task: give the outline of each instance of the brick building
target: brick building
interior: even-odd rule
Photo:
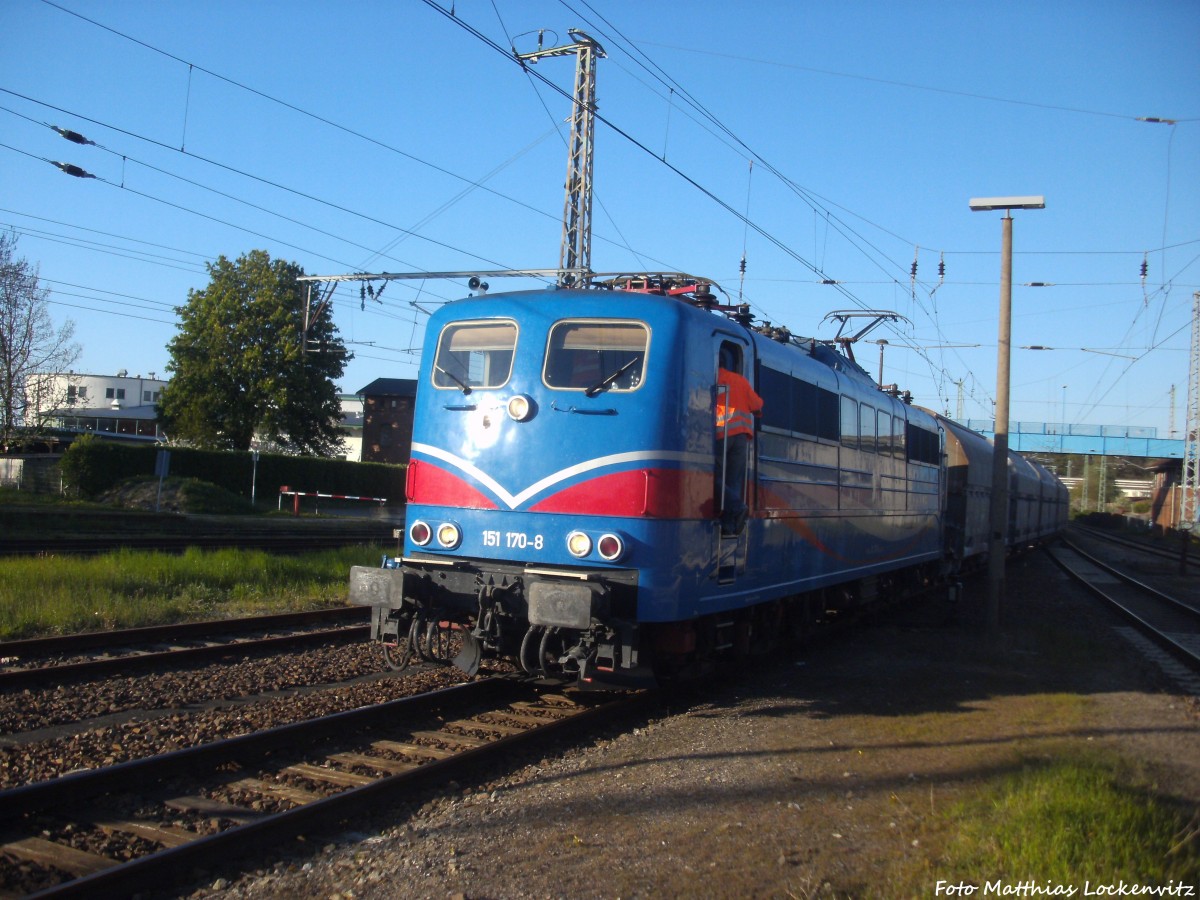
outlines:
[[[362,461],[402,464],[409,461],[417,381],[412,379],[379,378],[356,392],[363,400],[362,449]]]

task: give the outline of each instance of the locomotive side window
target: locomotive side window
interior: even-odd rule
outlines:
[[[497,388],[505,384],[510,378],[517,334],[515,322],[489,320],[456,322],[447,325],[440,335],[434,363],[432,380],[435,387],[445,389],[457,389],[465,393],[474,388]]]
[[[837,440],[838,428],[838,395],[832,391],[803,383],[802,387],[808,389],[808,393],[815,396],[815,400],[809,403],[808,408],[816,411],[815,431],[811,432],[820,437],[832,440]]]
[[[792,396],[793,380],[788,374],[763,366],[760,370],[757,391],[763,399],[764,403],[761,420],[764,427],[773,427],[788,431],[798,430],[793,423],[793,401]]]
[[[838,394],[764,365],[761,369],[757,390],[764,400],[762,425],[794,433],[836,441],[840,438]]]
[[[908,460],[937,466],[940,462],[940,443],[938,433],[929,431],[909,423],[907,429]]]
[[[841,441],[844,446],[854,448],[858,446],[859,430],[859,404],[850,397],[842,396],[841,401]]]
[[[905,438],[906,426],[906,419],[901,415],[897,415],[893,421],[893,451],[896,458],[902,459],[906,459],[906,442]]]
[[[606,391],[622,392],[635,390],[642,384],[649,337],[648,327],[640,322],[608,320],[566,320],[554,324],[549,336],[543,375],[544,384],[552,388],[583,391],[590,396]]]
[[[876,410],[870,405],[862,404],[860,411],[860,435],[861,449],[871,452],[875,452],[876,446]]]
[[[890,456],[892,453],[892,418],[890,413],[880,410],[878,413],[878,451],[881,455]]]

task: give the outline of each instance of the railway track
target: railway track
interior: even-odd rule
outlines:
[[[100,769],[86,770],[0,793],[0,861],[0,894],[46,897],[116,896],[163,887],[200,869],[222,866],[237,856],[279,846],[282,841],[363,814],[367,804],[401,801],[421,790],[437,789],[510,753],[645,704],[651,695],[571,694],[521,681],[494,678]]]
[[[221,658],[231,653],[271,653],[330,641],[345,642],[364,640],[370,631],[360,607],[337,608],[246,618],[188,623],[0,642],[0,689],[27,687],[95,677],[105,677],[160,666],[184,665]]]
[[[1170,548],[1149,543],[1145,541],[1121,537],[1102,530],[1073,523],[1068,530],[1069,534],[1076,535],[1133,550],[1153,558],[1178,563],[1181,557],[1180,547]],[[1193,576],[1200,576],[1200,553],[1194,552],[1189,554],[1189,565],[1185,574]]]
[[[1195,596],[1190,596],[1188,602],[1169,595],[1100,560],[1069,539],[1064,539],[1048,552],[1055,563],[1073,578],[1131,622],[1136,629],[1184,665],[1193,674],[1200,675],[1200,614]],[[1200,678],[1194,682],[1200,688]]]

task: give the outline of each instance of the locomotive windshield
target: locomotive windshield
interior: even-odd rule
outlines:
[[[569,320],[556,323],[550,332],[543,376],[545,384],[552,388],[583,391],[590,396],[605,391],[634,391],[642,384],[649,337],[648,326],[639,322],[604,320]]]
[[[447,325],[440,335],[434,363],[432,379],[435,387],[446,389],[458,389],[468,394],[472,388],[499,388],[507,382],[511,374],[517,331],[515,323],[508,321],[487,320],[458,322]]]

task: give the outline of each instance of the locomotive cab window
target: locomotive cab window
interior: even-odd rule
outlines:
[[[432,380],[435,387],[443,389],[456,389],[466,392],[473,388],[497,388],[503,386],[510,378],[517,335],[515,322],[489,320],[457,322],[447,325],[440,335],[434,362]]]
[[[649,337],[648,327],[640,322],[605,320],[568,320],[555,323],[549,335],[543,375],[545,384],[554,389],[581,390],[590,395],[608,391],[625,392],[635,390],[642,384]]]

